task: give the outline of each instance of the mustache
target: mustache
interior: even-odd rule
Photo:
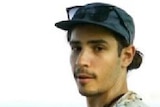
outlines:
[[[93,71],[89,71],[89,70],[83,67],[79,67],[75,69],[74,72],[74,78],[77,78],[79,76],[77,75],[83,74],[87,75],[93,78],[96,78],[97,77],[95,73]]]

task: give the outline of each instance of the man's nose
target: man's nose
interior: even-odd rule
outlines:
[[[80,66],[89,67],[91,63],[91,52],[87,50],[82,50],[79,54],[76,61],[76,65]]]

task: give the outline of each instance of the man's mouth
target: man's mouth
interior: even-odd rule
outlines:
[[[94,79],[95,78],[91,75],[86,74],[82,73],[79,74],[75,76],[75,77],[78,82],[84,84],[84,83],[88,83],[90,81]]]
[[[83,79],[89,78],[93,78],[93,76],[86,74],[78,74],[76,77],[76,78]]]

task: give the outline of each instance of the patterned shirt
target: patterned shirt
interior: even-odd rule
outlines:
[[[113,106],[114,107],[149,107],[147,105],[142,102],[142,98],[141,98],[135,93],[131,91],[128,92],[119,99]]]

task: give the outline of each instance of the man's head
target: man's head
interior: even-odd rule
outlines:
[[[90,96],[102,93],[109,90],[118,85],[119,81],[125,82],[127,71],[136,68],[140,66],[142,60],[140,52],[136,51],[135,47],[133,46],[134,34],[135,33],[134,29],[134,25],[132,17],[123,10],[117,7],[108,4],[96,3],[91,3],[93,4],[88,4],[84,6],[76,7],[67,9],[68,13],[69,20],[56,23],[56,26],[64,30],[68,30],[68,41],[72,49],[71,58],[71,64],[72,68],[77,84],[82,95]]]
[[[67,36],[69,42],[72,30],[78,25],[89,24],[93,25],[97,25],[105,28],[109,30],[115,34],[116,36],[114,37],[118,40],[119,46],[119,54],[124,46],[125,48],[131,44],[133,44],[135,31],[134,22],[131,16],[125,11],[124,10],[113,5],[101,3],[90,3],[92,4],[87,4],[83,6],[76,6],[65,9],[67,10],[68,20],[66,21],[61,21],[55,24],[58,28],[68,31]],[[130,70],[137,68],[141,65],[142,59],[142,53],[136,50],[135,55],[131,64],[128,66],[127,71]]]

